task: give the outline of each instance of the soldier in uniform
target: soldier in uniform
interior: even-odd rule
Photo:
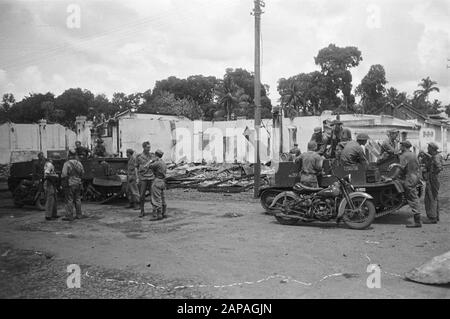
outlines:
[[[317,145],[313,140],[308,143],[308,151],[300,155],[295,161],[301,163],[300,182],[306,186],[313,187],[318,187],[318,181],[317,177],[322,173],[322,169],[323,159],[316,151]]]
[[[426,182],[425,194],[425,198],[424,198],[426,214],[428,219],[422,223],[429,224],[436,224],[439,220],[439,202],[438,198],[440,185],[438,175],[443,169],[443,159],[439,151],[438,145],[432,142],[428,144],[428,154],[421,154],[424,162],[425,169],[423,173],[423,177]]]
[[[366,133],[361,133],[357,135],[357,141],[351,140],[347,142],[341,153],[340,158],[341,163],[345,166],[360,164],[364,164],[368,165],[368,161],[364,153],[362,146],[366,144],[369,137]]]
[[[96,145],[93,150],[93,156],[96,157],[105,157],[106,155],[106,150],[104,145],[103,144],[103,140],[100,138],[99,137],[96,141]]]
[[[37,161],[33,162],[32,169],[32,177],[33,181],[38,181],[44,178],[44,167],[46,163],[46,159],[44,156],[43,152],[39,152]]]
[[[392,129],[388,131],[388,139],[384,140],[381,146],[380,158],[381,160],[385,160],[390,158],[394,156],[398,153],[398,148],[399,130],[393,129]]]
[[[345,128],[341,125],[343,124],[340,120],[336,120],[332,122],[333,129],[330,138],[330,142],[329,142],[331,146],[329,155],[331,158],[335,158],[335,154],[337,146],[340,142],[347,142],[351,140],[351,131],[347,128]]]
[[[138,209],[137,205],[139,202],[139,191],[137,183],[138,175],[136,169],[136,157],[134,154],[134,150],[130,149],[127,149],[126,154],[128,159],[127,170],[127,192],[130,205],[126,208]]]
[[[166,186],[165,183],[166,172],[167,170],[165,162],[161,159],[164,153],[160,150],[156,150],[155,153],[156,159],[153,160],[149,167],[153,172],[155,177],[151,187],[151,200],[153,208],[153,216],[151,220],[160,220],[166,217],[166,206],[164,190]]]
[[[293,148],[289,151],[289,159],[290,161],[294,161],[301,153],[301,152],[299,148],[297,143],[295,143]]]
[[[77,155],[74,150],[70,150],[68,156],[68,160],[64,163],[62,171],[61,176],[65,190],[65,194],[66,216],[62,219],[69,222],[74,220],[73,212],[75,203],[76,214],[75,218],[79,219],[87,217],[82,214],[81,200],[82,186],[82,178],[84,174],[84,169],[82,163],[77,159]]]
[[[153,181],[155,177],[153,172],[149,166],[155,158],[154,154],[150,152],[151,147],[149,142],[147,141],[142,144],[143,149],[142,153],[137,155],[135,163],[135,167],[137,171],[138,175],[138,183],[140,195],[140,213],[139,217],[144,217],[145,215],[144,209],[145,201],[145,195],[147,190],[151,191],[151,186]]]
[[[46,211],[45,218],[48,222],[59,218],[57,214],[57,186],[58,176],[56,172],[55,173],[55,168],[51,160],[47,158],[44,168],[44,187],[46,198]]]
[[[328,138],[326,134],[322,132],[322,128],[320,127],[316,127],[312,136],[310,141],[314,141],[315,142],[317,146],[315,151],[320,155],[322,156],[325,154],[327,145],[328,143]]]
[[[411,224],[406,225],[406,227],[411,228],[415,228],[422,227],[421,218],[420,212],[418,211],[419,207],[419,200],[417,192],[417,185],[419,182],[419,163],[417,157],[410,149],[413,145],[407,140],[400,142],[400,149],[401,153],[400,158],[400,170],[395,171],[393,178],[399,177],[402,181],[404,188],[405,192],[405,196],[410,207],[412,211],[414,222]]]
[[[88,158],[90,153],[89,149],[86,148],[82,146],[80,141],[76,141],[75,144],[75,152],[79,159],[83,159]]]

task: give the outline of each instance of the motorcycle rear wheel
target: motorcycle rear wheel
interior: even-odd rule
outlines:
[[[361,211],[356,214],[352,212],[349,203],[346,204],[344,213],[343,218],[344,223],[351,229],[356,229],[360,230],[368,228],[371,225],[375,218],[376,213],[376,209],[374,203],[370,200],[363,197],[355,197],[351,199],[355,207],[360,209]]]

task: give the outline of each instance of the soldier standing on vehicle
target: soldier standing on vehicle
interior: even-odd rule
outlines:
[[[315,151],[320,155],[322,156],[325,154],[327,145],[328,143],[328,138],[325,133],[322,132],[322,128],[320,127],[316,127],[312,136],[310,141],[314,141],[315,142],[317,146]]]
[[[99,137],[96,141],[96,145],[94,149],[93,150],[93,156],[96,157],[105,157],[106,155],[106,149],[104,145],[103,144],[103,140],[100,138]]]
[[[44,167],[46,163],[46,159],[44,156],[43,152],[39,152],[37,161],[33,162],[32,169],[32,177],[33,181],[38,181],[44,178]]]
[[[166,217],[166,207],[165,196],[164,191],[166,186],[165,183],[166,172],[167,170],[165,162],[161,159],[164,153],[160,149],[155,151],[156,158],[148,167],[153,171],[155,178],[152,184],[151,189],[151,200],[153,208],[153,218],[150,220],[160,220]]]
[[[137,183],[136,162],[136,157],[133,149],[127,149],[126,154],[128,159],[127,170],[127,191],[129,202],[128,208],[138,209],[137,205],[139,202],[139,191]]]
[[[68,160],[64,163],[61,176],[65,190],[65,198],[66,216],[62,219],[69,222],[74,220],[73,212],[75,204],[76,214],[76,219],[86,218],[82,213],[81,201],[82,185],[82,178],[84,174],[84,170],[83,166],[80,161],[76,157],[78,156],[74,150],[70,150],[68,156]]]
[[[142,144],[143,152],[136,157],[136,161],[135,165],[137,173],[137,178],[139,187],[140,195],[140,213],[139,217],[144,217],[145,215],[144,209],[145,203],[145,195],[147,190],[151,191],[151,186],[153,181],[155,177],[153,171],[148,167],[155,158],[154,154],[149,152],[151,148],[150,144],[151,143],[147,141]]]
[[[307,146],[308,150],[307,152],[300,155],[295,161],[301,163],[300,182],[306,186],[311,187],[318,187],[318,177],[322,172],[322,166],[323,160],[321,156],[316,152],[317,145],[314,141],[310,141]]]
[[[289,161],[294,161],[301,153],[300,149],[299,148],[297,143],[295,143],[293,148],[289,151]]]
[[[399,130],[393,129],[392,129],[388,131],[388,139],[384,140],[381,146],[380,159],[381,160],[385,160],[395,156],[398,152],[398,150]]]
[[[351,140],[346,143],[341,153],[340,158],[341,163],[345,166],[348,166],[360,164],[364,164],[368,165],[368,161],[366,158],[362,145],[366,144],[369,137],[366,133],[361,133],[357,135],[357,141]]]
[[[57,194],[58,176],[56,172],[55,173],[55,168],[51,160],[47,158],[44,168],[44,187],[46,199],[46,205],[45,203],[46,209],[45,220],[50,221],[59,218],[57,214]]]
[[[80,141],[76,141],[75,144],[75,152],[79,159],[83,159],[88,158],[90,153],[89,149],[86,148],[82,146]]]
[[[341,125],[343,124],[340,120],[336,120],[331,124],[333,128],[330,139],[330,143],[331,147],[329,151],[330,152],[329,156],[331,157],[329,158],[335,158],[335,153],[337,145],[341,142],[346,142],[351,141],[351,131],[347,128],[345,128]]]
[[[410,149],[413,145],[407,140],[400,142],[400,148],[401,154],[399,158],[400,160],[400,169],[395,172],[392,178],[399,177],[402,181],[404,187],[405,195],[407,201],[412,211],[414,222],[405,226],[408,228],[415,228],[422,227],[421,216],[419,210],[419,200],[417,190],[417,186],[419,182],[419,163],[417,157]],[[394,165],[399,165],[397,164],[391,164]]]
[[[425,194],[425,198],[424,198],[426,214],[429,219],[423,222],[425,224],[436,224],[439,220],[439,202],[438,198],[440,185],[438,175],[443,169],[443,159],[439,151],[438,145],[432,142],[428,144],[428,154],[423,154],[424,158],[425,170],[423,174],[423,177],[426,182]]]

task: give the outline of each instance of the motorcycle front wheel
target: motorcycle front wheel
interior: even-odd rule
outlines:
[[[374,204],[371,200],[361,196],[350,198],[356,210],[353,210],[349,202],[347,202],[344,209],[343,220],[348,227],[352,229],[365,229],[371,225],[375,218],[376,213],[376,209]]]

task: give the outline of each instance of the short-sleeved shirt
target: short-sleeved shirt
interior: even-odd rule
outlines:
[[[301,161],[302,166],[301,171],[301,173],[308,174],[312,174],[316,175],[320,173],[322,170],[322,158],[320,155],[313,151],[309,151],[307,152],[302,154],[298,157],[296,161]]]
[[[149,153],[148,155],[143,152],[143,153],[138,154],[136,158],[135,166],[138,170],[138,175],[140,180],[152,180],[155,178],[154,174],[152,170],[149,166],[151,160],[155,159],[155,157],[154,153]]]
[[[69,186],[80,185],[82,184],[82,178],[84,174],[84,170],[83,166],[80,161],[79,161],[75,159],[70,159],[64,163],[61,175],[62,178],[68,178],[68,182]]]
[[[165,179],[166,175],[167,167],[166,169],[166,164],[163,160],[159,158],[154,162],[151,165],[150,163],[150,168],[153,172],[155,176],[155,178],[161,179]]]
[[[366,158],[362,147],[357,141],[352,140],[348,142],[347,143],[341,153],[340,158],[342,164],[345,165],[351,165],[367,163],[368,162]]]

